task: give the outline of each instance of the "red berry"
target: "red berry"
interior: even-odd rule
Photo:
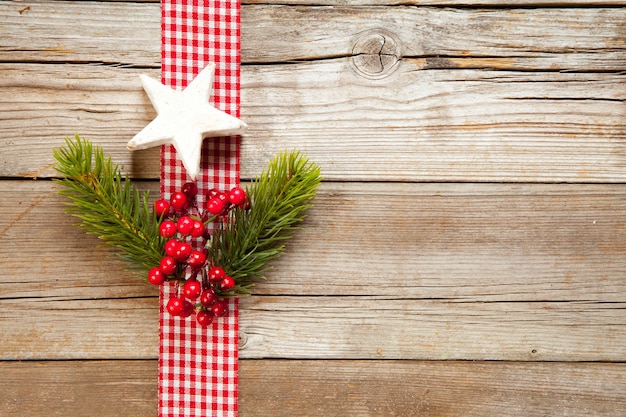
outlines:
[[[222,267],[218,266],[211,266],[213,267],[209,268],[208,274],[208,278],[210,282],[215,282],[220,281],[226,276],[226,272],[225,271]]]
[[[198,192],[198,189],[196,184],[192,182],[188,182],[183,185],[181,191],[185,194],[188,199],[192,199],[195,198]]]
[[[173,209],[178,212],[182,212],[184,210],[188,207],[188,199],[186,195],[182,192],[176,192],[171,195],[170,203]]]
[[[214,291],[210,288],[204,290],[201,294],[200,299],[200,303],[205,307],[209,307],[212,305],[217,301],[217,297]]]
[[[176,225],[173,221],[167,220],[162,222],[159,226],[159,232],[162,237],[169,238],[173,237],[176,235],[177,229]]]
[[[235,285],[235,281],[232,277],[228,276],[225,276],[221,281],[219,284],[220,291],[227,292],[233,289]]]
[[[190,235],[193,237],[202,237],[204,234],[206,229],[204,223],[198,220],[193,220],[192,231],[191,229]]]
[[[164,248],[166,255],[171,256],[175,256],[177,251],[178,246],[180,242],[178,240],[174,239],[169,239],[165,244]]]
[[[227,304],[226,300],[220,300],[216,302],[210,307],[210,308],[213,314],[217,317],[222,317],[226,315],[228,311]]]
[[[205,310],[199,310],[196,315],[196,319],[198,323],[201,327],[208,327],[212,322],[214,317],[212,313]]]
[[[188,299],[193,300],[197,299],[200,295],[202,291],[202,287],[201,283],[194,279],[189,279],[191,280],[187,280],[183,286],[183,292],[184,296]]]
[[[194,220],[191,217],[187,216],[181,216],[176,224],[176,227],[181,234],[181,235],[186,236],[190,234],[193,229]]]
[[[187,260],[188,265],[192,267],[192,269],[197,270],[199,269],[205,264],[206,260],[206,256],[203,252],[199,251],[192,251],[190,255]]]
[[[163,216],[168,214],[170,209],[170,205],[168,201],[160,199],[160,200],[155,201],[154,206],[154,210],[156,215],[160,218]]]
[[[168,301],[166,305],[166,308],[168,312],[172,315],[177,316],[182,314],[185,307],[185,305],[182,299],[178,297],[171,297]]]
[[[217,197],[213,197],[215,198],[211,198],[207,204],[207,210],[210,214],[215,215],[221,215],[224,210],[226,206],[225,201]]]
[[[172,257],[170,256],[166,256],[161,259],[159,269],[166,275],[171,275],[175,273],[177,266],[176,260]]]
[[[176,249],[176,253],[173,256],[177,261],[184,262],[188,259],[191,254],[193,250],[190,244],[189,244],[185,242],[179,242]]]
[[[148,280],[151,284],[156,285],[160,285],[164,283],[166,277],[165,276],[159,267],[153,267],[148,273]]]
[[[193,314],[193,313],[195,309],[194,305],[190,302],[185,300],[183,303],[183,311],[180,313],[181,317],[188,317]]]
[[[210,201],[211,198],[218,197],[223,193],[214,187],[207,192],[207,196]]]
[[[243,207],[245,205],[247,198],[246,192],[240,187],[235,187],[233,188],[232,188],[228,195],[228,198],[231,203],[237,206]]]

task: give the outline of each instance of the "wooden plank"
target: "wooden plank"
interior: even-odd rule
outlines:
[[[457,9],[407,6],[385,7],[352,7],[344,5],[331,7],[252,5],[242,7],[242,63],[268,63],[348,57],[368,53],[376,55],[380,50],[363,51],[357,47],[363,38],[381,36],[388,43],[397,43],[396,58],[419,58],[421,68],[482,68],[511,70],[624,71],[625,44],[623,22],[626,17],[626,8],[549,8]],[[36,1],[30,2],[27,11],[22,2],[6,1],[0,3],[1,32],[0,50],[2,62],[89,62],[123,66],[160,67],[160,7],[158,3]]]
[[[396,71],[384,80],[367,80],[350,70],[350,61],[340,59],[311,64],[254,68],[254,82],[243,81],[242,99],[247,105],[241,110],[250,125],[249,140],[245,136],[242,154],[245,162],[254,155],[270,154],[279,149],[298,147],[321,165],[323,174],[327,179],[389,181],[516,181],[622,182],[626,173],[622,143],[626,133],[622,89],[626,79],[625,75],[498,72],[471,70],[418,71],[414,62],[401,62]],[[243,166],[255,166],[252,160]]]
[[[136,276],[111,248],[104,248],[102,244],[95,236],[86,234],[74,225],[79,221],[64,213],[66,200],[57,195],[58,187],[47,181],[1,181],[0,196],[5,199],[1,206],[3,215],[0,224],[0,242],[12,242],[0,256],[3,267],[1,272],[0,299],[25,298],[34,301],[61,301],[69,298],[77,300],[135,298],[155,297],[159,292]],[[158,183],[153,183],[149,185],[154,196],[158,195]]]
[[[59,360],[68,359],[135,359],[156,358],[158,354],[159,338],[158,334],[159,322],[159,308],[158,295],[151,298],[122,297],[114,299],[80,299],[53,297],[10,299],[2,299],[1,304],[4,310],[0,315],[3,343],[0,349],[0,358],[14,360],[47,359]]]
[[[622,28],[625,9],[480,10],[420,8],[314,8],[318,19],[310,19],[311,8],[252,6],[244,16],[244,33],[251,35],[244,43],[244,62],[322,61],[309,63],[243,67],[243,115],[252,127],[243,147],[244,176],[253,176],[280,147],[302,147],[323,166],[328,179],[436,181],[581,181],[620,182],[624,180],[623,137],[624,38]],[[136,70],[112,67],[2,64],[2,89],[9,98],[0,105],[0,176],[52,176],[50,148],[61,144],[61,136],[79,132],[103,144],[135,176],[157,178],[156,151],[128,154],[123,145],[155,115],[139,84]],[[123,62],[132,66],[158,65],[158,4],[107,3],[107,35],[66,25],[69,20],[95,29],[102,20],[89,3],[37,2],[27,12],[19,13],[16,2],[0,2],[4,24],[0,47],[4,61],[69,62]],[[371,62],[394,62],[396,55],[404,57],[384,79],[368,79],[361,70],[375,71]],[[125,37],[137,21],[148,30],[133,43]],[[532,71],[574,70],[623,72],[613,74],[563,74]],[[376,42],[359,42],[373,38],[398,47],[379,56]],[[514,72],[484,72],[475,69],[517,70]],[[60,49],[50,43],[62,38],[65,43]],[[147,72],[158,77],[157,68]],[[371,159],[372,154],[388,156]]]
[[[369,54],[389,58],[392,63],[399,59],[420,59],[420,69],[455,68],[487,68],[496,70],[593,71],[611,71],[623,69],[626,50],[623,22],[626,17],[626,9],[589,8],[585,9],[461,9],[402,6],[398,7],[357,7],[342,6],[313,8],[304,6],[274,6],[268,7],[244,8],[242,12],[242,62],[265,63],[315,60]],[[362,40],[370,40],[374,44],[363,44]]]
[[[0,66],[0,88],[3,92],[3,100],[0,104],[0,142],[4,150],[0,155],[0,172],[5,176],[32,177],[54,175],[52,149],[64,145],[63,137],[79,134],[93,138],[116,162],[125,166],[130,175],[159,178],[159,149],[131,153],[125,148],[126,143],[153,118],[156,114],[142,88],[137,70],[87,65],[67,65],[5,64]],[[158,78],[159,69],[145,72]]]
[[[160,3],[100,2],[34,1],[26,3],[19,1],[1,1],[0,6],[0,62],[48,62],[67,63],[71,62],[98,63],[125,66],[160,67]]]
[[[623,361],[626,357],[626,327],[622,318],[626,303],[533,301],[523,302],[463,302],[444,300],[422,300],[413,298],[350,296],[336,297],[268,296],[245,299],[240,305],[240,358],[389,359],[468,360]],[[155,358],[158,350],[158,303],[156,299],[74,300],[68,298],[59,300],[33,299],[3,300],[0,328],[5,341],[0,352],[2,359],[16,360],[35,359],[138,359]]]
[[[429,416],[435,417],[470,416],[559,416],[589,414],[596,416],[622,416],[626,405],[624,376],[626,372],[625,364],[532,363],[377,361],[240,361],[240,415],[303,416]]]
[[[537,296],[537,291],[550,294],[549,300],[622,301],[624,254],[626,210],[622,204],[625,192],[622,185],[529,186],[519,185],[389,184],[324,184],[305,226],[289,244],[290,250],[275,263],[271,279],[256,286],[258,294],[325,295],[396,295],[399,289],[412,297],[453,299],[461,301],[527,301]],[[73,226],[76,220],[64,214],[63,201],[48,181],[25,182],[3,181],[0,191],[3,216],[0,220],[0,239],[13,243],[3,251],[3,272],[10,285],[1,286],[4,297],[63,297],[70,290],[74,298],[150,297],[156,294],[130,272],[124,271],[125,264],[113,257],[113,250],[102,248],[98,240]],[[64,282],[39,279],[40,272],[50,274],[60,270]],[[90,287],[99,276],[108,276],[106,281]],[[22,266],[31,263],[36,258],[36,268],[26,269]],[[151,183],[149,187],[155,196],[159,185]],[[73,257],[69,265],[66,256]]]
[[[510,416],[544,415],[549,416],[578,415],[584,412],[592,412],[594,416],[621,416],[626,405],[624,397],[626,368],[625,364],[585,363],[518,363],[484,362],[355,361],[243,360],[239,361],[239,416],[312,416],[329,415],[430,416],[487,415]],[[53,362],[0,362],[0,407],[6,417],[94,416],[154,416],[156,406],[157,361],[57,361]]]
[[[258,285],[258,296],[243,300],[241,313],[242,357],[474,359],[517,360],[623,360],[626,356],[626,326],[623,320],[626,217],[623,185],[371,184],[325,184],[304,228],[290,244],[289,253],[277,263],[267,282]],[[0,256],[0,319],[0,332],[6,337],[0,353],[3,359],[126,358],[151,358],[157,354],[157,311],[156,290],[122,270],[120,261],[110,258],[111,251],[98,249],[96,239],[71,226],[72,220],[62,213],[62,199],[53,192],[49,181],[3,181],[0,196],[2,242],[9,242]]]
[[[452,181],[623,182],[626,178],[626,168],[623,142],[626,132],[623,103],[626,80],[625,74],[554,73],[465,70],[418,71],[413,61],[402,62],[394,73],[384,80],[367,79],[354,72],[349,58],[310,63],[247,67],[242,80],[242,117],[251,126],[242,143],[242,174],[243,178],[257,175],[275,153],[283,149],[298,148],[322,166],[324,178],[345,180],[426,181]],[[0,106],[0,176],[53,176],[51,149],[62,145],[62,136],[79,133],[102,145],[132,176],[158,178],[158,150],[130,153],[125,147],[126,142],[154,117],[154,112],[141,88],[136,71],[110,67],[3,64],[0,86],[6,95]]]
[[[157,413],[157,361],[123,361],[66,361],[44,362],[0,362],[0,372],[3,376],[0,385],[0,407],[3,416],[59,417],[118,416],[154,417]]]
[[[459,360],[526,360],[623,361],[626,357],[626,327],[622,316],[626,302],[615,303],[534,301],[518,302],[461,302],[450,300],[419,300],[399,294],[394,297],[361,296],[357,297],[316,297],[270,296],[247,299],[241,304],[240,337],[244,341],[239,354],[245,358],[274,357],[332,359],[341,358]]]
[[[413,297],[467,301],[505,301],[521,302],[535,299],[592,301],[623,301],[626,242],[626,214],[623,185],[605,185],[393,184],[325,184],[304,227],[290,244],[291,250],[276,262],[272,279],[258,286],[257,291],[263,294],[330,295],[350,294],[391,296],[401,294]]]

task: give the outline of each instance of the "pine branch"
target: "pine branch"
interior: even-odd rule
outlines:
[[[211,265],[221,265],[231,277],[235,279],[236,286],[228,295],[242,295],[249,294],[254,283],[266,274],[268,263],[284,253],[286,240],[290,239],[311,206],[321,180],[319,166],[310,162],[297,151],[280,153],[246,191],[251,203],[251,209],[233,208],[226,219],[217,219],[211,240],[207,243],[208,259]],[[69,198],[69,212],[81,220],[80,224],[88,233],[97,235],[109,245],[121,250],[123,256],[137,269],[146,271],[159,264],[163,254],[164,239],[159,235],[159,221],[150,206],[148,192],[141,195],[128,178],[122,178],[121,171],[99,147],[94,148],[89,141],[76,136],[74,141],[66,138],[66,147],[53,151],[57,163],[55,168],[64,178],[56,181],[64,186],[60,193]]]
[[[216,264],[222,265],[235,280],[237,284],[235,292],[248,294],[255,281],[261,279],[268,268],[268,263],[282,254],[285,249],[285,241],[291,238],[298,225],[305,217],[305,213],[311,206],[321,180],[319,165],[310,162],[297,151],[280,153],[269,163],[268,168],[246,189],[252,205],[251,210],[237,209],[232,211],[228,222],[222,224],[214,231],[214,238],[209,248],[209,254]]]
[[[75,141],[65,138],[66,146],[53,151],[53,155],[57,161],[55,168],[64,178],[56,181],[65,187],[59,193],[69,198],[68,212],[81,220],[80,226],[90,234],[98,235],[105,243],[122,251],[121,256],[131,263],[135,269],[147,270],[158,263],[161,257],[163,241],[158,232],[158,221],[150,208],[148,191],[141,195],[128,178],[122,178],[120,167],[113,164],[110,157],[105,157],[102,149],[98,147],[94,148],[88,140],[75,136]]]

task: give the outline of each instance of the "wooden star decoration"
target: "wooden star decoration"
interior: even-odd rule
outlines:
[[[190,178],[194,180],[199,176],[202,143],[204,138],[239,135],[245,131],[247,126],[244,122],[222,111],[217,109],[208,102],[212,90],[215,65],[209,63],[183,91],[176,91],[145,75],[141,76],[142,85],[157,113],[157,117],[129,141],[127,145],[129,149],[137,150],[167,144],[173,145]]]

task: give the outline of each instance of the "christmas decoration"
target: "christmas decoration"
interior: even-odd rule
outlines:
[[[202,142],[204,138],[237,135],[243,133],[247,127],[244,122],[212,106],[208,101],[212,90],[215,65],[209,63],[183,91],[176,91],[145,75],[140,76],[143,86],[158,114],[156,118],[126,144],[129,149],[144,149],[165,144],[173,144],[190,178],[195,181],[200,171],[200,165]]]
[[[122,256],[153,285],[161,285],[173,281],[178,284],[178,292],[167,300],[166,311],[175,316],[188,317],[193,315],[201,326],[207,326],[214,318],[228,314],[225,298],[250,294],[255,283],[264,277],[268,263],[284,252],[286,242],[293,234],[311,206],[321,180],[319,167],[296,151],[279,153],[269,164],[266,170],[245,189],[238,186],[222,191],[213,189],[208,192],[206,207],[199,207],[196,198],[198,190],[194,182],[185,183],[180,191],[173,193],[169,200],[159,199],[152,206],[148,192],[140,193],[130,179],[123,177],[120,169],[99,147],[95,147],[87,140],[77,136],[73,139],[66,139],[66,146],[55,150],[56,170],[64,177],[56,181],[64,187],[59,192],[69,198],[69,212],[81,220],[80,225],[89,233],[96,234],[107,244],[119,249]]]
[[[168,300],[179,293],[175,284],[160,285],[158,388],[158,417],[200,416],[205,417],[236,417],[238,408],[238,348],[239,342],[238,297],[228,299],[228,315],[218,320],[214,320],[206,329],[196,320],[185,319],[170,315],[166,309]],[[239,0],[162,0],[161,5],[161,82],[175,90],[183,90],[210,62],[216,65],[211,105],[233,116],[240,117],[241,29]],[[203,141],[201,167],[196,183],[199,190],[198,201],[204,201],[205,194],[213,188],[227,190],[239,184],[241,136],[225,136]],[[174,147],[165,145],[161,149],[160,190],[161,198],[169,199],[191,180]]]

